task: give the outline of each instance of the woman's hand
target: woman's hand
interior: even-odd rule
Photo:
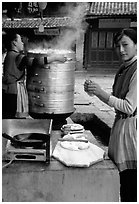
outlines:
[[[86,80],[84,84],[84,90],[89,96],[93,96],[94,94],[93,95],[93,90],[91,88],[92,81],[90,80]]]
[[[50,55],[47,57],[47,61],[48,63],[57,62],[58,61],[63,63],[67,61],[67,57],[63,56],[65,55],[57,54],[52,54],[54,55]]]
[[[92,94],[97,96],[100,95],[102,90],[100,86],[96,83],[90,80],[86,80],[84,84],[84,88],[85,92],[86,92],[90,95],[92,95]]]
[[[84,85],[85,90],[88,94],[89,93],[93,94],[97,96],[101,95],[102,91],[101,87],[96,83],[92,81],[86,81]]]
[[[54,56],[54,61],[58,61],[63,62],[67,61],[67,57],[63,56],[65,55],[58,54]]]
[[[88,95],[93,96],[91,95],[96,95],[99,99],[106,103],[108,102],[110,95],[111,94],[109,94],[102,89],[99,85],[99,84],[96,83],[90,80],[86,80],[84,84],[84,89],[86,93],[87,91]]]

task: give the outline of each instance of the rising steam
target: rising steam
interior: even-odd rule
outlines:
[[[71,21],[70,24],[70,28],[72,29],[65,30],[64,33],[59,36],[60,37],[56,39],[56,44],[55,42],[56,48],[62,49],[64,48],[68,49],[71,49],[76,40],[80,38],[81,33],[84,33],[86,29],[87,25],[85,22],[84,18],[86,13],[87,3],[77,3],[79,4],[75,7],[72,7],[67,3],[65,7],[66,8],[68,17],[70,17]]]
[[[87,24],[84,19],[88,5],[88,3],[80,2],[82,3],[75,3],[78,5],[74,6],[73,5],[73,4],[69,2],[65,3],[65,6],[61,7],[61,12],[64,8],[64,11],[66,11],[66,17],[69,17],[70,21],[70,25],[68,25],[68,29],[66,29],[61,33],[59,34],[61,35],[55,38],[50,42],[46,42],[45,40],[42,42],[36,45],[31,44],[31,49],[36,49],[34,48],[41,49],[60,49],[71,50],[74,45],[75,45],[76,41],[76,40],[80,38],[81,33],[84,33],[87,27]]]

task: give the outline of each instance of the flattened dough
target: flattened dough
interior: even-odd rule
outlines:
[[[61,148],[62,147],[69,150],[75,151],[84,150],[89,148],[89,141],[88,143],[82,142],[73,142],[75,141],[71,142],[67,141],[63,141],[59,144],[61,144]]]

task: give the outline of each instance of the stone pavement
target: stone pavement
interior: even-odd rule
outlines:
[[[83,85],[86,79],[90,79],[93,81],[94,81],[100,85],[103,89],[109,93],[112,91],[112,86],[114,79],[114,77],[115,73],[108,73],[96,74],[92,72],[82,71],[76,71],[75,74],[75,84],[74,101],[74,105],[75,109],[76,109],[74,113],[81,113],[94,114],[102,121],[111,128],[114,120],[115,112],[114,114],[114,109],[110,107],[106,104],[101,101],[95,96],[90,96],[85,92],[84,91],[84,87]]]

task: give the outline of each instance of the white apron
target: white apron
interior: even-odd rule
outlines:
[[[136,116],[129,118],[131,117],[128,117],[125,119],[120,118],[119,120],[115,122],[111,130],[111,135],[109,143],[109,147],[108,152],[109,156],[114,162],[120,171],[122,171],[126,169],[136,169],[137,167],[137,129],[136,131],[137,125],[137,114]]]
[[[26,83],[24,79],[24,82],[23,80],[21,81],[17,81],[17,108],[16,117],[19,118],[23,118],[28,117],[28,95],[26,87]]]
[[[125,117],[123,116],[125,113],[121,111],[121,115],[120,116],[120,111],[116,110],[117,117],[115,119],[113,126],[111,130],[111,134],[109,143],[108,154],[110,158],[111,158],[118,168],[120,172],[121,171],[128,169],[136,169],[137,167],[137,114],[135,110],[131,117]],[[123,70],[122,74],[117,73],[115,80],[115,83],[113,87],[113,95],[119,98],[125,99],[125,98],[128,92],[129,94],[130,82],[131,78],[135,72],[137,67],[136,61],[133,62],[135,63],[133,63],[124,70]],[[131,100],[131,104],[133,104],[132,102],[133,98],[128,98],[128,100]],[[137,89],[135,88],[134,87],[133,91]],[[136,96],[137,94],[138,93],[133,94]]]

